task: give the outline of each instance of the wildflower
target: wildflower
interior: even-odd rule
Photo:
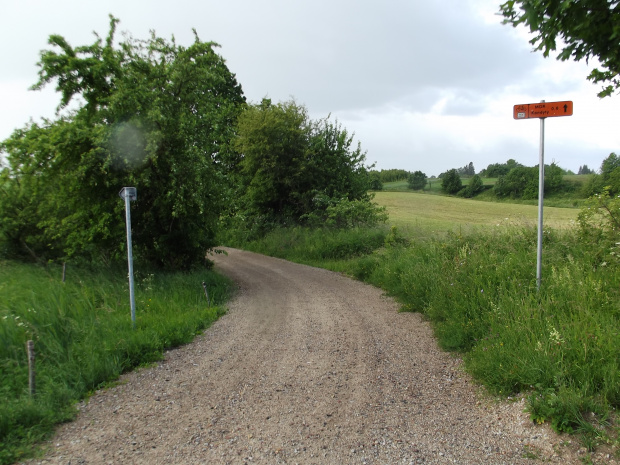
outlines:
[[[555,327],[551,327],[550,333],[550,337],[551,341],[558,345],[562,344],[565,341]]]

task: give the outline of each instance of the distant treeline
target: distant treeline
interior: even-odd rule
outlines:
[[[410,173],[409,171],[401,169],[389,169],[387,170],[374,170],[370,171],[371,176],[376,176],[382,183],[402,181],[407,180]]]
[[[485,191],[492,190],[492,196],[499,198],[524,199],[535,199],[538,194],[539,166],[526,167],[511,158],[504,163],[492,163],[477,173],[472,162],[460,168],[453,168],[442,173],[437,177],[442,180],[442,190],[447,194],[465,197],[473,197]],[[598,174],[586,165],[579,166],[578,175],[590,175],[584,183],[564,177],[576,174],[572,171],[563,169],[554,163],[545,166],[545,195],[568,193],[580,198],[587,198],[605,191],[612,195],[620,194],[620,157],[612,153],[603,161]],[[407,181],[409,189],[420,190],[426,187],[428,178],[426,174],[420,171],[412,172],[400,169],[389,169],[391,170],[370,171],[372,189],[379,190],[383,189],[383,183]],[[483,184],[482,178],[498,179],[493,186]]]

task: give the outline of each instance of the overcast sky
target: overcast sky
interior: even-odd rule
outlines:
[[[513,158],[529,167],[538,164],[540,120],[513,120],[514,104],[573,100],[574,116],[545,120],[545,160],[576,172],[583,163],[596,170],[611,151],[620,153],[620,95],[601,100],[596,95],[598,88],[585,80],[590,68],[584,63],[560,62],[533,51],[525,31],[501,24],[501,17],[496,14],[502,0],[383,0],[202,0],[198,1],[122,0],[95,1],[87,0],[0,0],[0,139],[4,139],[31,118],[52,117],[59,98],[52,86],[39,92],[27,90],[37,79],[39,51],[46,48],[49,34],[62,34],[74,47],[94,42],[93,30],[106,37],[110,13],[121,20],[117,31],[130,33],[134,38],[147,38],[151,29],[166,39],[174,35],[178,43],[191,45],[194,27],[202,40],[220,43],[219,51],[241,84],[248,101],[257,102],[266,96],[277,102],[293,98],[307,107],[313,119],[332,115],[360,140],[369,163],[376,162],[377,169],[421,170],[430,176],[473,162],[477,172],[489,164]]]

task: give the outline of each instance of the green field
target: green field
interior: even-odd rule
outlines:
[[[380,205],[386,207],[390,217],[390,223],[400,228],[404,232],[416,229],[424,235],[451,230],[470,230],[477,227],[496,227],[502,225],[511,225],[537,226],[538,207],[533,205],[491,202],[485,202],[474,200],[412,192],[396,192],[388,191],[375,193],[375,201]],[[544,226],[562,229],[569,228],[575,223],[579,210],[575,209],[545,207],[543,210]]]

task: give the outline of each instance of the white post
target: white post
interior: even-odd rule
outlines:
[[[539,161],[539,188],[538,211],[538,233],[537,256],[537,289],[540,290],[542,271],[542,253],[543,231],[543,214],[544,192],[544,128],[545,118],[540,118],[540,138]],[[545,102],[543,99],[541,103]]]
[[[126,187],[121,190],[120,195],[125,200],[126,216],[127,245],[128,259],[129,290],[130,296],[131,315],[132,325],[135,329],[135,322],[136,318],[135,311],[134,281],[132,248],[131,229],[130,200],[136,200],[136,189],[132,187]]]

